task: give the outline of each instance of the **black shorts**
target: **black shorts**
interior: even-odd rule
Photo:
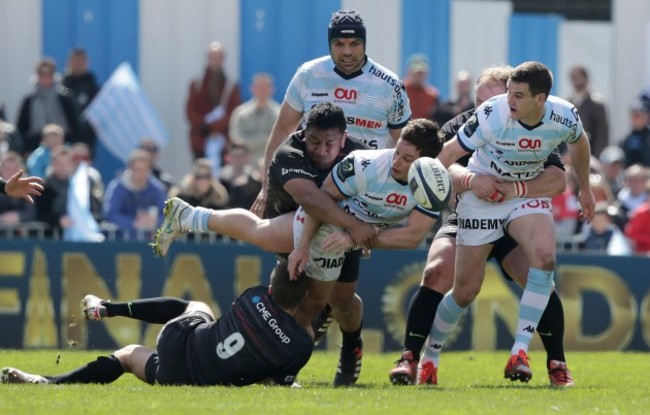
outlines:
[[[214,321],[210,315],[200,311],[196,311],[182,315],[171,320],[162,328],[157,340],[157,353],[155,353],[147,360],[145,368],[145,374],[147,382],[151,384],[158,383],[162,385],[189,385],[193,384],[191,378],[186,362],[187,352],[186,350],[187,338],[195,329],[200,324]]]
[[[489,255],[488,259],[494,258],[497,262],[505,278],[512,281],[512,277],[506,272],[502,265],[504,258],[513,250],[518,246],[515,240],[506,233],[506,234],[495,242]],[[456,238],[458,227],[458,218],[456,213],[451,213],[447,218],[445,222],[436,234],[434,240],[444,237],[452,238]]]
[[[341,270],[340,275],[336,282],[347,283],[352,283],[358,281],[360,269],[360,262],[362,254],[362,249],[353,249],[346,252],[344,261]],[[288,254],[276,254],[276,259],[279,261],[288,261]]]

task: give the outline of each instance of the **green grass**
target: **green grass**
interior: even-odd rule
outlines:
[[[577,386],[568,390],[557,390],[549,388],[543,352],[533,352],[532,368],[535,374],[529,384],[515,383],[503,379],[503,369],[508,356],[507,350],[495,353],[471,353],[449,352],[443,355],[442,366],[439,373],[440,385],[436,387],[396,387],[389,384],[387,374],[398,354],[365,354],[362,375],[356,387],[335,389],[330,386],[338,356],[332,353],[318,352],[300,374],[301,389],[276,387],[252,386],[242,388],[220,387],[153,387],[138,381],[130,374],[109,385],[0,385],[0,413],[12,415],[62,414],[71,415],[182,414],[186,415],[217,414],[333,415],[337,414],[436,414],[457,413],[480,414],[650,414],[650,396],[646,382],[650,368],[650,355],[643,353],[569,353],[570,364]],[[14,366],[34,373],[51,374],[66,372],[95,358],[99,353],[83,351],[28,351],[0,350],[0,366]],[[61,362],[55,364],[59,353]]]

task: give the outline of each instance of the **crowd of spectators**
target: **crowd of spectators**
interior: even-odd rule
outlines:
[[[100,90],[84,49],[72,48],[63,74],[58,74],[54,60],[45,58],[36,63],[33,90],[27,93],[19,107],[15,124],[6,119],[4,107],[0,105],[0,176],[7,178],[20,169],[45,179],[45,191],[34,205],[0,194],[0,230],[7,235],[32,235],[65,237],[67,230],[90,220],[103,233],[115,238],[148,238],[161,222],[164,202],[169,196],[178,196],[193,204],[215,209],[250,208],[262,186],[262,160],[268,136],[279,113],[279,104],[273,100],[274,86],[272,77],[265,73],[256,73],[251,80],[252,99],[241,102],[239,84],[224,72],[225,50],[219,42],[209,44],[203,77],[190,81],[185,111],[188,123],[188,146],[194,157],[194,164],[184,177],[174,178],[158,165],[160,149],[156,139],[143,137],[117,177],[104,179],[93,164],[97,136],[82,113]],[[591,182],[598,204],[595,218],[589,225],[581,221],[575,178],[568,157],[564,157],[567,177],[567,189],[552,201],[559,245],[584,251],[621,255],[633,253],[650,256],[650,92],[642,93],[629,109],[629,133],[617,140],[609,138],[608,116],[604,99],[589,88],[589,72],[585,66],[574,66],[568,74],[574,89],[569,99],[577,108],[592,145]],[[429,67],[427,55],[414,54],[407,62],[404,80],[414,116],[429,118],[441,124],[472,106],[472,76],[464,70],[456,74],[455,97],[443,100],[438,89],[427,81]],[[81,206],[88,214],[82,218],[70,201],[81,196]],[[83,172],[81,191],[78,180],[72,179]]]

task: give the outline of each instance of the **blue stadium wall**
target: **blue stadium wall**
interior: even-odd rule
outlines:
[[[145,243],[113,242],[86,244],[23,240],[2,240],[0,244],[0,325],[3,329],[0,348],[61,348],[70,347],[111,349],[133,343],[153,345],[160,326],[118,318],[89,323],[79,316],[79,301],[87,293],[118,301],[144,297],[168,295],[200,300],[209,304],[220,314],[242,290],[252,285],[268,283],[268,276],[274,264],[274,257],[251,246],[240,244],[200,245],[180,242],[173,247],[168,259],[156,260]],[[556,278],[565,313],[565,345],[568,350],[648,350],[650,343],[650,280],[647,274],[649,258],[621,257],[560,255]],[[373,258],[363,261],[359,293],[364,301],[364,335],[368,351],[400,350],[409,299],[419,283],[426,253],[422,250],[406,251],[373,251]],[[482,291],[455,336],[450,348],[460,350],[493,350],[510,348],[516,323],[519,290],[502,278],[495,264],[489,264]],[[324,347],[335,350],[338,345],[338,330],[331,329]]]

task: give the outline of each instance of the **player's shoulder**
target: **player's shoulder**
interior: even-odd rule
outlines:
[[[403,90],[404,88],[403,82],[400,79],[396,73],[379,63],[375,61],[368,57],[366,64],[363,69],[364,73],[369,77],[376,80],[378,83],[386,85],[388,87],[392,88],[396,86],[400,86]]]
[[[570,111],[575,107],[575,105],[569,101],[563,98],[553,95],[549,95],[547,99],[547,104],[548,102],[551,106],[563,109]]]
[[[355,159],[360,160],[364,159],[365,160],[372,160],[381,158],[386,156],[390,154],[391,156],[394,149],[391,148],[387,149],[362,149],[354,151],[351,154]]]
[[[445,138],[445,141],[448,141],[454,138],[454,137],[458,131],[467,121],[474,113],[477,109],[473,108],[459,114],[447,122],[441,127],[441,131]]]
[[[315,71],[322,71],[326,69],[333,69],[333,62],[330,56],[326,55],[309,61],[304,62],[303,64],[299,66],[298,71],[300,73],[311,73]]]

